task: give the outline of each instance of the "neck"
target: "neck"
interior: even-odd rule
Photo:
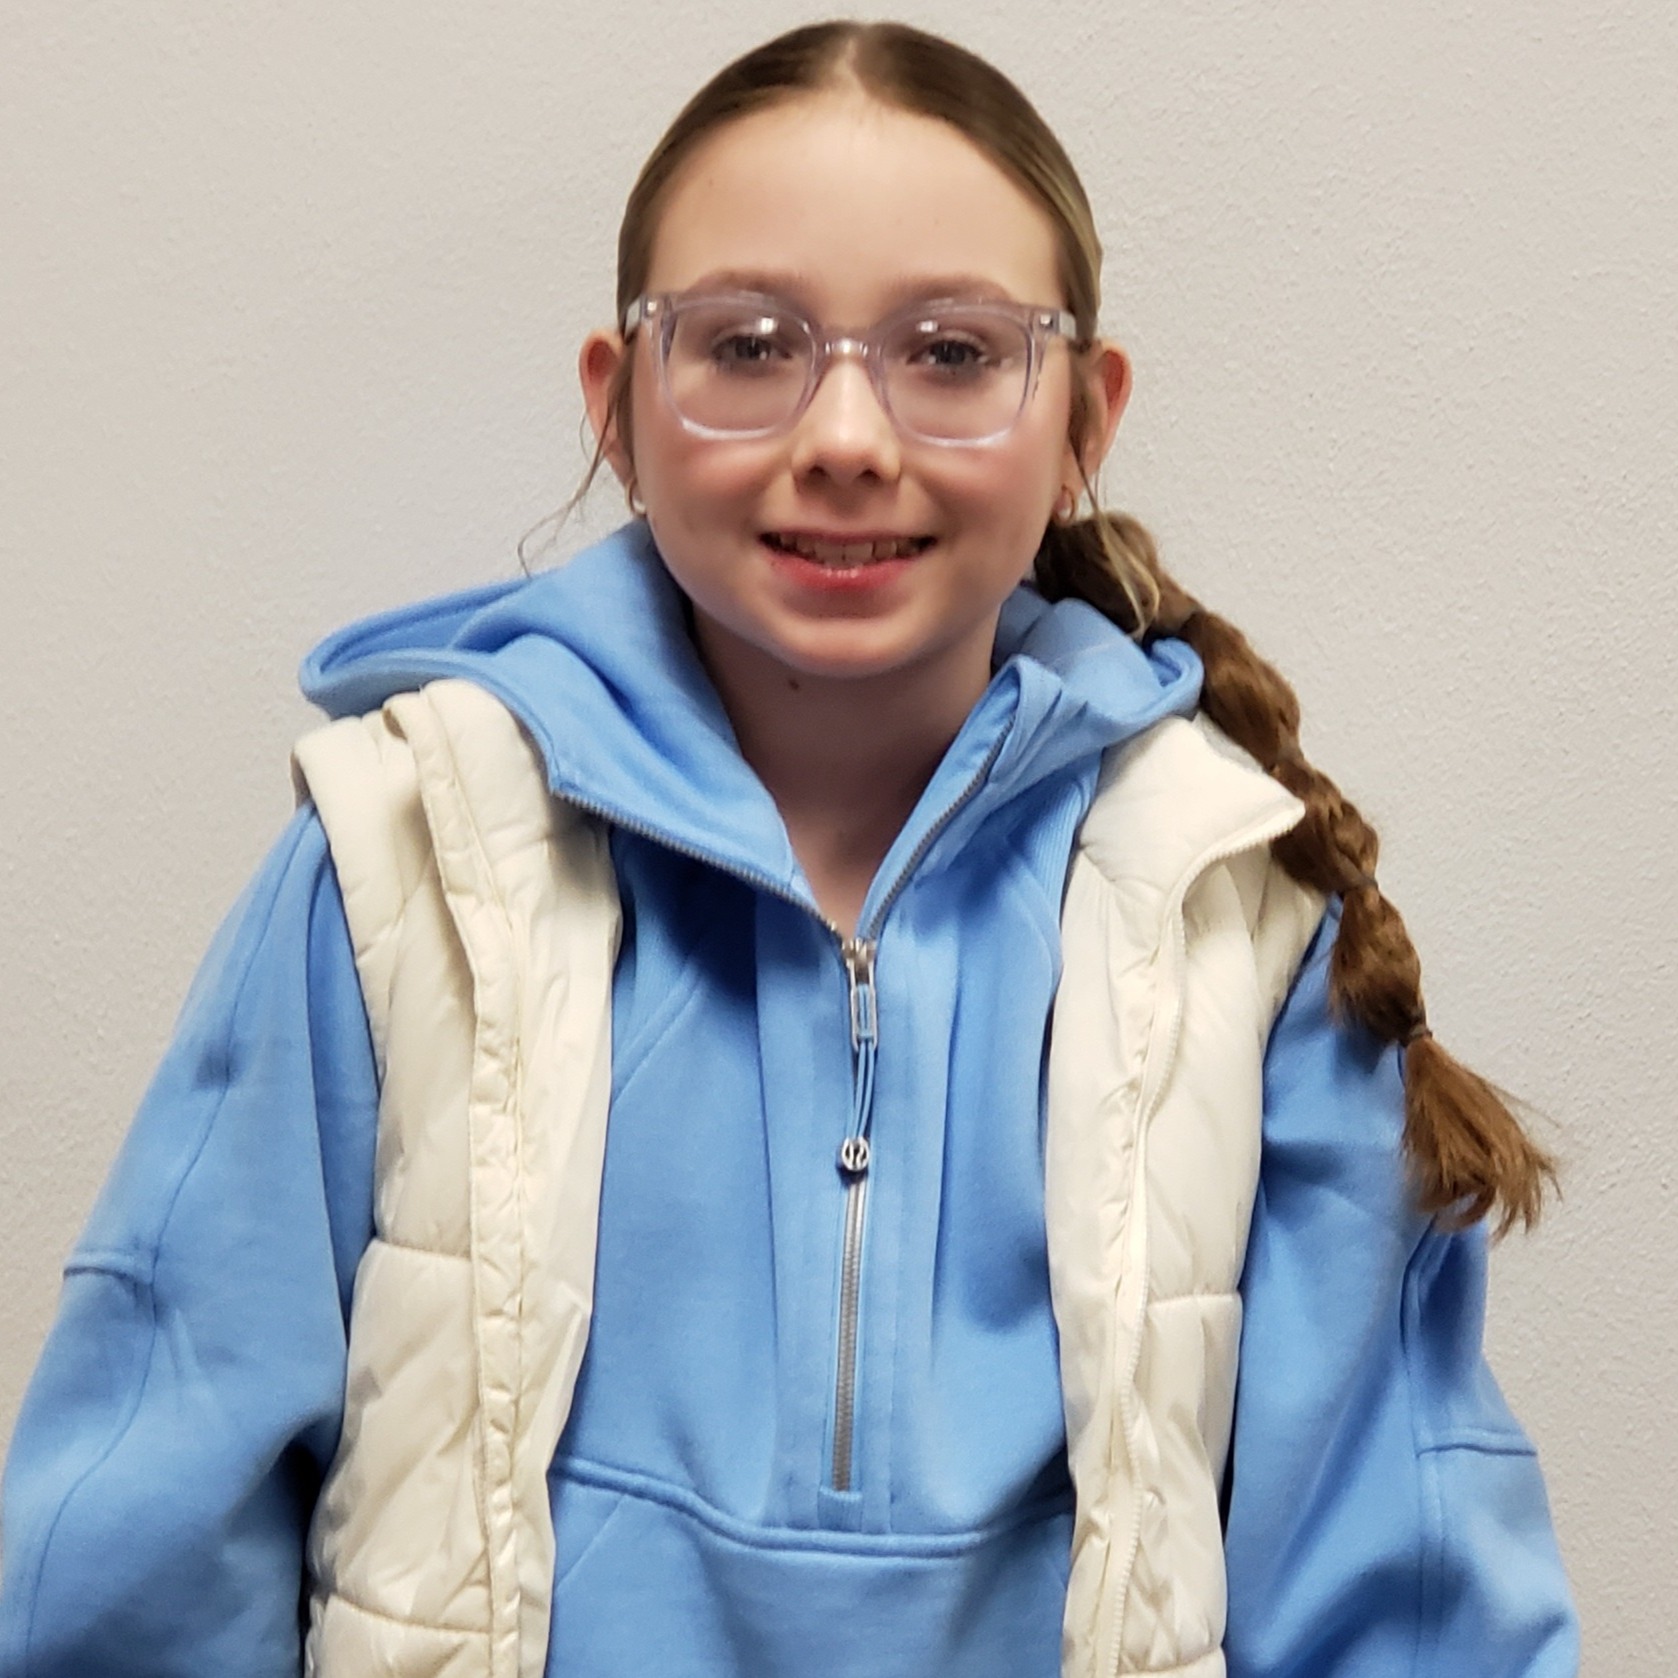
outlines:
[[[988,663],[953,680],[950,670],[911,668],[865,679],[796,674],[754,647],[715,647],[701,630],[701,651],[735,731],[740,751],[776,802],[793,847],[823,913],[847,936],[854,932],[864,897],[886,855],[989,679]]]

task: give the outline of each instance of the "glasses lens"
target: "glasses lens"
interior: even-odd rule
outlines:
[[[1006,432],[1018,418],[1026,399],[1031,361],[1030,330],[1004,312],[973,305],[947,307],[910,317],[892,331],[882,345],[884,373],[890,405],[899,426],[924,437],[948,441],[976,441]]]
[[[756,299],[694,298],[681,300],[673,308],[665,349],[667,389],[676,411],[691,424],[718,432],[749,432],[776,428],[794,417],[804,394],[814,357],[810,338],[801,321]]]

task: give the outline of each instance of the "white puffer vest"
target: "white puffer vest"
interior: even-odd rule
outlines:
[[[603,827],[549,793],[541,759],[509,712],[480,688],[451,679],[312,733],[296,749],[300,785],[317,804],[342,890],[381,1076],[374,1238],[356,1275],[343,1436],[310,1530],[310,1678],[542,1678],[547,1650],[555,1549],[546,1476],[568,1411],[588,1332],[610,1075],[610,994],[620,917]],[[1225,1592],[1219,1495],[1231,1431],[1241,1306],[1237,1291],[1258,1171],[1263,1047],[1323,905],[1271,862],[1268,843],[1297,822],[1301,806],[1204,722],[1168,720],[1109,756],[1072,860],[1063,914],[1063,973],[1052,1022],[1046,1164],[1049,1258],[1076,1506],[1062,1678],[1222,1678]]]

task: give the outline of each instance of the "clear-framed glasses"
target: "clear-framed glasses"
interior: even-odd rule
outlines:
[[[699,436],[734,440],[767,437],[792,425],[810,402],[831,360],[848,356],[865,366],[881,406],[903,435],[934,444],[973,446],[997,442],[1013,429],[1035,388],[1049,340],[1056,335],[1077,342],[1076,320],[1066,311],[1002,301],[946,300],[914,303],[888,315],[862,336],[825,330],[783,301],[749,291],[643,295],[625,311],[624,336],[644,325],[651,331],[661,387],[684,428]]]

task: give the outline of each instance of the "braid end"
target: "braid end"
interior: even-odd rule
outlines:
[[[1456,1060],[1429,1034],[1421,1034],[1404,1050],[1406,1105],[1404,1140],[1420,1207],[1446,1229],[1462,1229],[1491,1217],[1496,1240],[1505,1237],[1517,1224],[1530,1231],[1538,1222],[1548,1193],[1558,1189],[1556,1160],[1527,1135],[1504,1093]]]

